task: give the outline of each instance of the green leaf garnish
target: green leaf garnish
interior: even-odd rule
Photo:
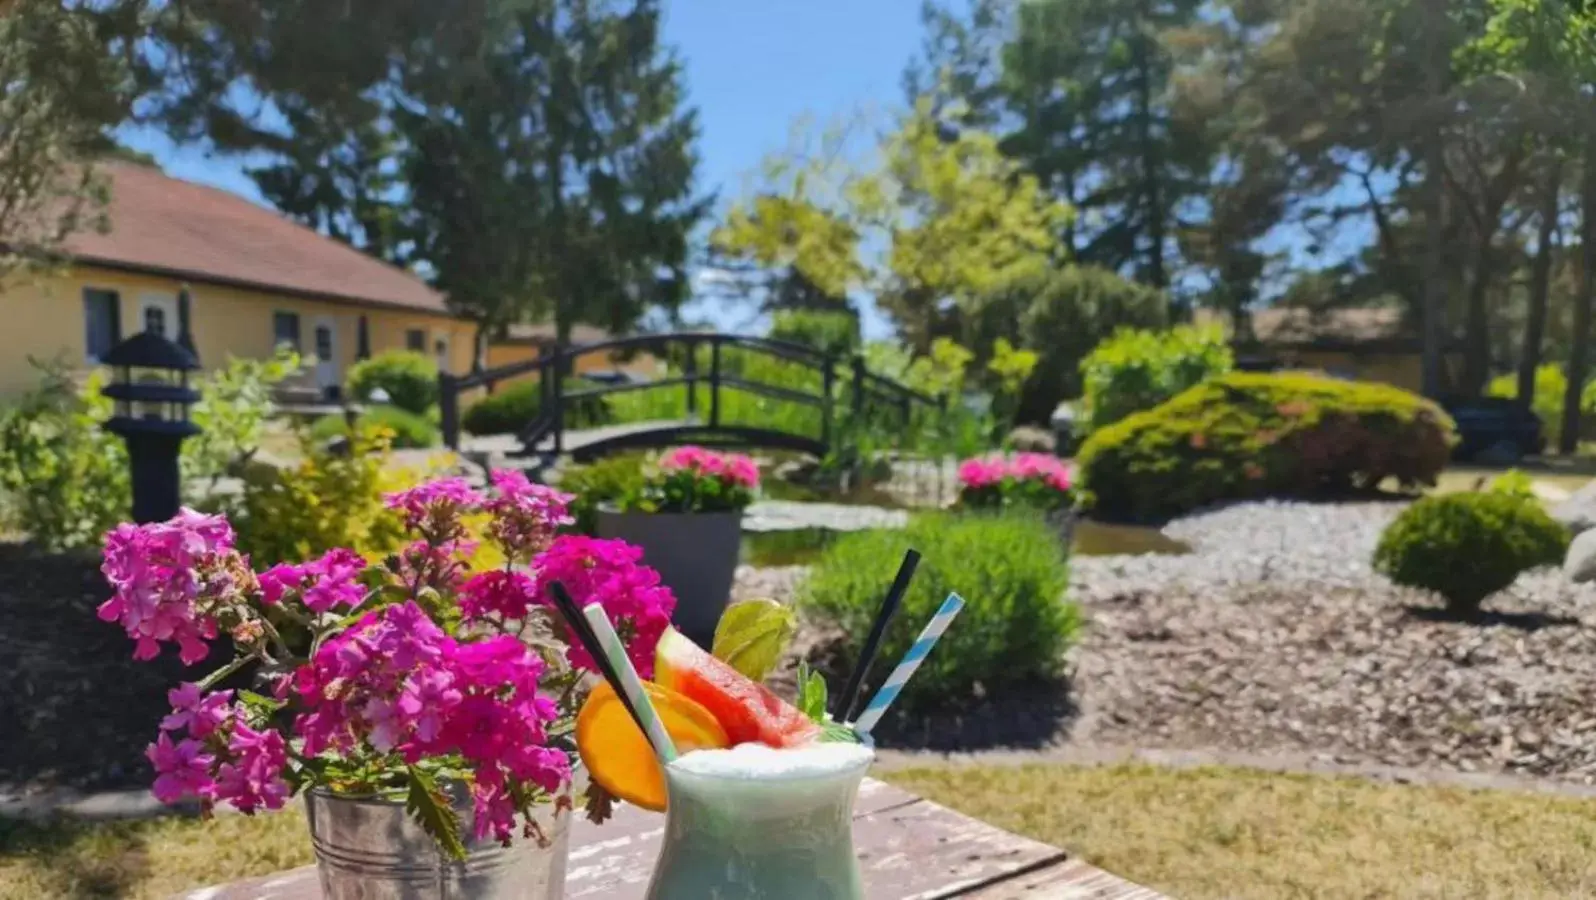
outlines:
[[[799,710],[812,720],[823,725],[827,722],[826,709],[828,697],[828,690],[823,676],[819,673],[811,670],[806,663],[800,663],[797,675],[798,694],[796,704]]]
[[[431,775],[414,766],[405,766],[410,783],[405,802],[405,810],[437,843],[442,850],[453,859],[464,860],[467,854],[460,833],[460,822],[448,799],[440,789]]]
[[[753,681],[763,681],[775,668],[788,642],[796,631],[796,615],[787,606],[768,599],[754,599],[733,604],[726,609],[716,628],[711,653]]]
[[[852,727],[834,722],[828,721],[822,724],[821,734],[818,740],[822,743],[850,743],[856,744],[864,743]]]

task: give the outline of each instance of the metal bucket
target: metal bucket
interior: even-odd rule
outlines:
[[[471,809],[469,802],[456,803],[469,856],[463,861],[451,860],[438,849],[433,839],[405,814],[402,801],[376,797],[339,797],[319,788],[304,795],[324,900],[562,900],[564,893],[571,812],[550,803],[540,808],[536,817],[545,842],[518,837],[507,849],[494,840],[470,841]]]

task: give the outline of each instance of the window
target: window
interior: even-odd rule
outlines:
[[[95,365],[121,339],[119,294],[114,291],[86,288],[83,292],[86,361]]]
[[[300,348],[300,321],[297,313],[275,312],[273,318],[274,347],[287,345],[297,352]]]
[[[333,361],[333,334],[331,325],[319,325],[315,330],[315,353],[318,360],[329,362]]]
[[[167,332],[166,311],[160,307],[152,306],[146,306],[143,311],[144,316],[143,330],[164,336]]]
[[[410,329],[406,331],[406,345],[408,350],[419,352],[424,352],[426,348],[426,336],[424,330],[420,329]]]

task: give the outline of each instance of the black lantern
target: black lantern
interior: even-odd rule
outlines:
[[[189,419],[189,407],[200,399],[200,394],[188,385],[189,373],[201,368],[195,353],[151,331],[144,331],[110,349],[101,361],[115,370],[114,382],[102,389],[103,394],[116,402],[114,415],[104,426],[125,440],[131,465],[134,520],[139,523],[166,521],[178,512],[181,502],[179,455],[183,440],[201,431]]]

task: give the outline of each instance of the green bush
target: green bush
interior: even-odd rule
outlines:
[[[645,455],[635,453],[613,456],[587,464],[567,467],[561,472],[558,482],[559,489],[575,496],[569,508],[576,521],[572,528],[575,532],[591,535],[596,534],[596,510],[601,503],[619,502],[623,497],[642,491],[646,478],[644,470],[646,459]]]
[[[1138,412],[1148,410],[1211,377],[1229,372],[1234,362],[1222,330],[1217,327],[1180,326],[1163,332],[1123,329],[1096,347],[1080,364],[1084,390],[1080,426],[1088,433],[1108,426]]]
[[[234,472],[251,458],[258,449],[275,408],[272,397],[274,388],[299,370],[301,362],[297,352],[282,346],[271,359],[229,358],[227,367],[203,377],[197,386],[202,398],[191,410],[191,420],[202,430],[184,442],[182,449],[182,466],[185,480],[209,481],[212,486],[222,477]]]
[[[844,311],[784,310],[774,314],[768,335],[771,339],[787,341],[815,348],[839,358],[847,357],[858,351],[861,345],[860,321],[854,313]]]
[[[1567,387],[1567,380],[1562,365],[1555,363],[1546,363],[1536,369],[1534,398],[1530,408],[1541,421],[1543,433],[1549,446],[1555,448],[1558,444],[1561,432],[1563,403]],[[1489,383],[1487,392],[1490,396],[1517,398],[1517,374],[1506,374],[1495,378]],[[1581,397],[1581,412],[1588,415],[1596,412],[1596,381],[1590,381],[1584,386]]]
[[[1432,484],[1446,464],[1455,429],[1449,417],[1434,403],[1392,386],[1337,380],[1305,374],[1256,374],[1232,373],[1194,387],[1155,409],[1139,413],[1090,435],[1077,456],[1077,495],[1082,505],[1110,518],[1160,520],[1220,501],[1269,496],[1340,495],[1352,490],[1372,490],[1389,477],[1406,487]]]
[[[477,435],[514,434],[527,426],[537,415],[541,406],[540,384],[535,381],[520,381],[502,388],[471,405],[462,417],[462,428],[469,433]],[[570,401],[566,413],[567,427],[584,428],[606,424],[612,420],[607,396],[596,396]],[[565,391],[572,392],[599,387],[598,383],[579,378],[565,380]]]
[[[414,351],[390,351],[356,363],[349,371],[348,386],[353,397],[362,402],[369,402],[372,393],[379,387],[386,391],[392,405],[418,415],[425,415],[438,401],[438,371],[435,361],[428,355]]]
[[[1511,585],[1521,572],[1539,566],[1560,564],[1570,542],[1567,530],[1548,515],[1538,502],[1511,492],[1460,493],[1422,498],[1400,514],[1383,533],[1374,555],[1374,567],[1398,584],[1433,590],[1445,598],[1449,611],[1462,616],[1474,615],[1486,597]]]
[[[958,592],[971,601],[904,690],[897,705],[906,711],[943,709],[972,703],[981,691],[988,696],[1009,686],[1060,674],[1064,654],[1080,629],[1079,609],[1062,598],[1069,578],[1066,558],[1056,532],[1037,516],[932,514],[913,518],[906,529],[857,532],[840,537],[824,551],[801,590],[800,603],[807,610],[839,626],[848,639],[849,665],[857,657],[898,559],[911,546],[922,552],[923,560],[884,641],[874,679],[883,679],[950,592]]]
[[[0,411],[0,514],[1,524],[20,531],[45,549],[55,550],[96,545],[105,531],[130,515],[131,495],[128,463],[123,442],[100,425],[111,413],[111,402],[99,394],[104,380],[96,373],[80,389],[69,377],[65,365],[42,365],[43,382],[8,410]]]
[[[395,406],[372,406],[362,412],[357,419],[357,428],[383,427],[392,432],[392,447],[404,449],[423,449],[437,446],[440,439],[438,427],[428,418]],[[338,437],[347,437],[350,431],[344,415],[332,414],[320,418],[313,423],[310,433],[312,438],[324,443]]]

